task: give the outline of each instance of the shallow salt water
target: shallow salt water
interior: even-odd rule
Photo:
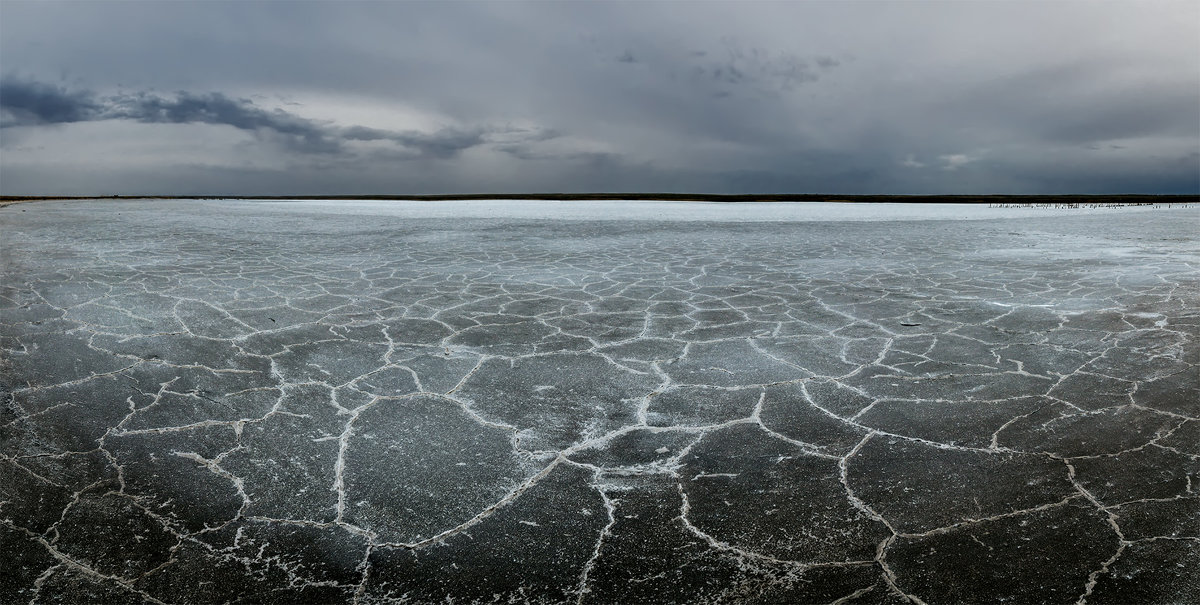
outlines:
[[[105,201],[24,203],[0,209],[0,397],[0,602],[221,602],[850,603],[1191,603],[1200,601],[1200,252],[1198,207],[1065,209],[794,203],[567,202]]]

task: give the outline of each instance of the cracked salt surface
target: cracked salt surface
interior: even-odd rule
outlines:
[[[553,603],[787,602],[792,603],[1200,603],[1200,247],[1200,207],[1067,210],[831,204],[690,204],[686,203],[108,201],[30,204],[1,210],[0,354],[0,603],[296,603],[508,602]]]

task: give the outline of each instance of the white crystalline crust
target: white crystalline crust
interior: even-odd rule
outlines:
[[[919,220],[979,220],[1011,218],[1077,216],[1087,214],[1142,213],[1155,209],[1147,206],[1088,206],[1069,208],[1043,207],[994,207],[984,204],[857,203],[851,202],[704,202],[628,200],[566,201],[496,199],[483,201],[303,200],[279,200],[242,202],[226,200],[220,203],[246,203],[272,205],[303,204],[305,212],[409,218],[509,218],[532,219],[643,221],[652,220],[746,222],[904,221]]]

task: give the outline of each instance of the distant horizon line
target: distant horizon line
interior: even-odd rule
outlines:
[[[1035,203],[1041,201],[1058,201],[1066,203],[1116,203],[1140,200],[1148,202],[1168,199],[1172,202],[1200,203],[1200,194],[1155,194],[1133,193],[1111,194],[835,194],[809,193],[743,193],[731,194],[647,192],[639,193],[617,192],[592,192],[586,193],[543,192],[535,193],[374,194],[312,195],[120,195],[0,195],[0,202],[125,199],[192,200],[230,199],[235,200],[300,200],[323,201],[345,200],[364,201],[479,201],[512,199],[558,201],[593,201],[612,200],[742,202],[869,202],[884,203],[892,201],[935,203],[994,203],[1000,201],[1011,201],[1021,203]]]

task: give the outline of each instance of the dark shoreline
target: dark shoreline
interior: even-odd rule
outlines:
[[[1063,206],[1114,205],[1139,205],[1200,203],[1200,194],[1159,195],[1139,194],[1095,195],[1080,194],[1066,195],[846,195],[824,194],[715,194],[693,193],[539,193],[497,194],[469,193],[464,194],[408,195],[317,195],[267,196],[184,195],[174,196],[139,195],[85,196],[0,196],[0,206],[21,202],[112,199],[199,200],[225,199],[236,200],[300,200],[311,201],[328,200],[437,201],[497,200],[506,199],[565,201],[636,200],[643,201],[687,201],[732,203],[743,202],[831,202],[854,203],[942,203],[965,204]]]

